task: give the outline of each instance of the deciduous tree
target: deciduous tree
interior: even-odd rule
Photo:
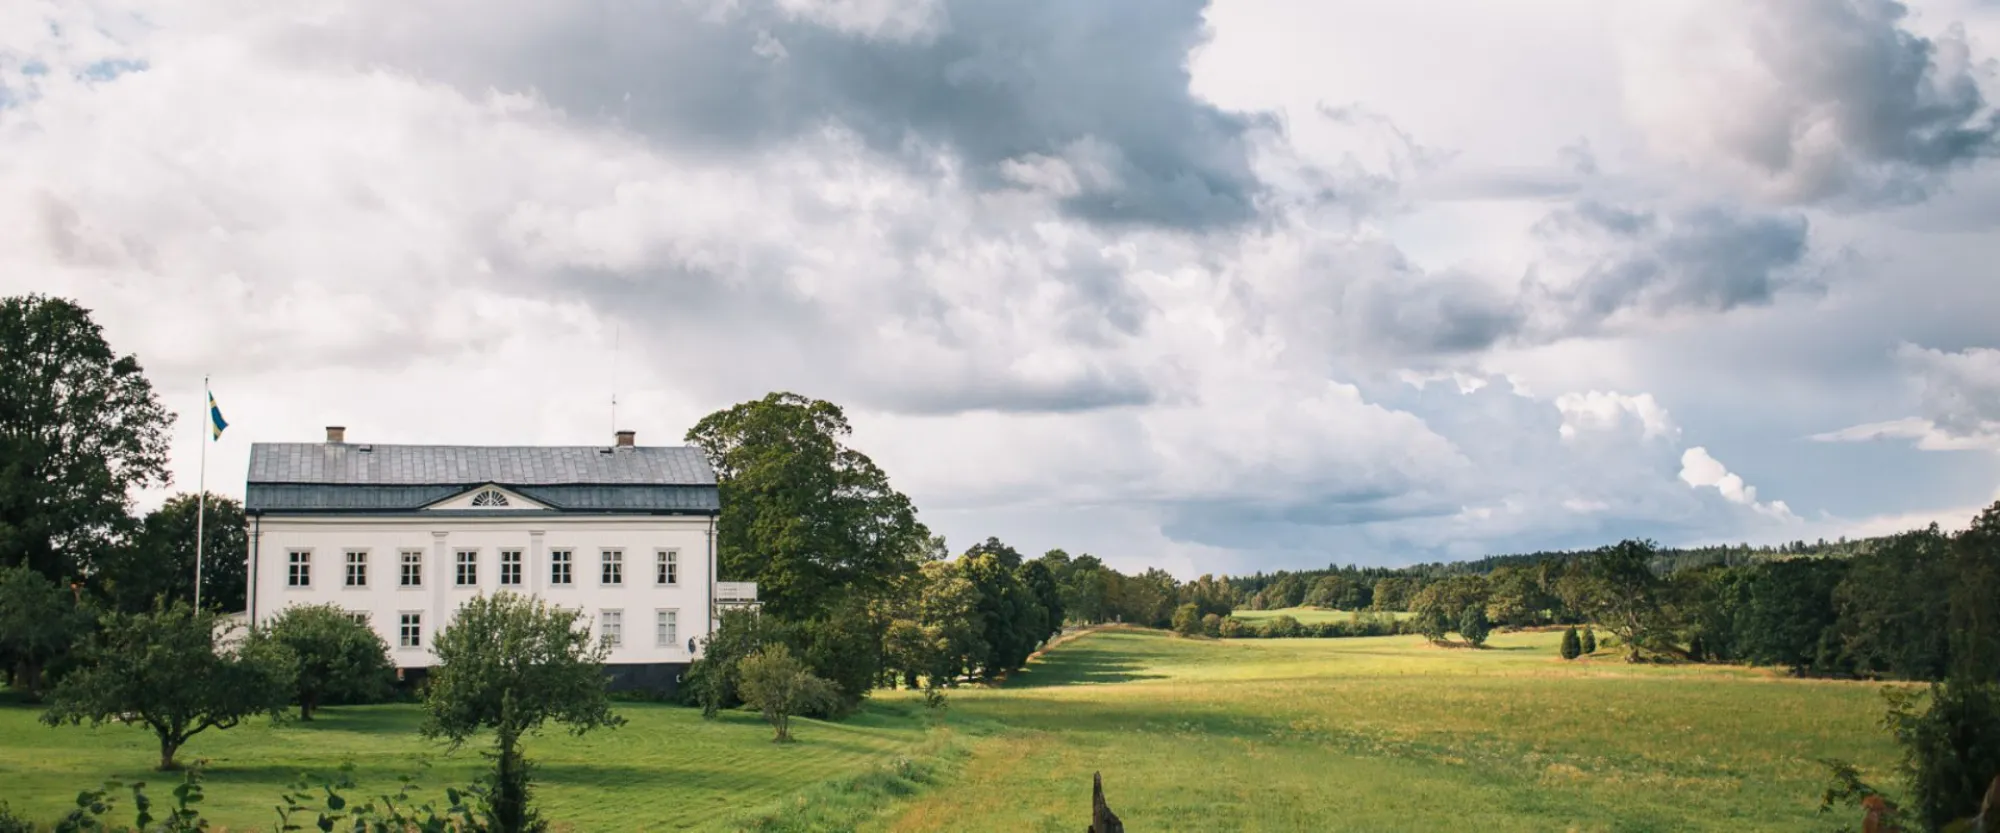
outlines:
[[[86,309],[68,300],[30,295],[0,299],[0,566],[27,565],[51,580],[66,584],[129,530],[130,498],[135,489],[168,483],[168,417],[134,356],[114,354]]]
[[[758,709],[775,730],[774,741],[791,742],[790,721],[794,715],[827,708],[838,698],[838,691],[830,682],[814,675],[781,642],[764,647],[741,662],[741,688],[745,702]]]
[[[365,702],[386,697],[393,683],[394,668],[388,654],[388,646],[374,630],[350,618],[346,612],[333,604],[289,606],[251,634],[252,641],[269,641],[283,647],[293,662],[294,692],[302,720],[312,720],[315,711],[324,703],[347,701]]]
[[[27,566],[0,569],[0,658],[7,662],[14,686],[39,699],[46,691],[46,670],[50,663],[68,654],[86,639],[94,622],[95,614],[71,589],[61,587]]]
[[[226,646],[229,631],[218,614],[177,603],[140,614],[112,613],[104,615],[99,632],[85,650],[81,666],[64,677],[51,693],[49,710],[41,718],[51,726],[88,721],[94,725],[131,715],[153,730],[159,742],[159,769],[175,769],[177,751],[191,738],[208,729],[228,729],[257,714],[281,715],[289,699],[291,680],[288,658],[247,644],[239,648]]]
[[[138,612],[150,609],[158,597],[170,602],[193,599],[196,570],[197,494],[177,494],[145,516],[132,540],[108,550],[95,577],[112,603],[123,611]],[[246,609],[247,563],[247,538],[244,509],[239,500],[211,493],[206,499],[206,521],[199,526],[204,540],[201,555],[202,606],[230,613]]]

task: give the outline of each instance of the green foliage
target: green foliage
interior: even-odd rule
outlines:
[[[1952,820],[1976,814],[1988,786],[2000,772],[2000,684],[1950,682],[1932,685],[1928,691],[1891,689],[1885,692],[1890,705],[1885,721],[1904,752],[1903,771],[1908,783],[1909,809],[1933,830]]]
[[[1572,626],[1565,629],[1559,648],[1559,654],[1565,660],[1574,660],[1582,654],[1581,644],[1576,627]]]
[[[348,797],[357,787],[350,761],[333,778],[317,778],[307,773],[292,783],[280,797],[278,831],[345,829],[357,833],[482,833],[500,829],[493,824],[490,808],[482,805],[489,792],[479,787],[465,789],[447,788],[445,804],[428,801],[420,803],[414,792],[419,784],[411,776],[401,776],[397,792],[363,800]]]
[[[1801,560],[1769,562],[1747,568],[1742,587],[1742,607],[1737,611],[1734,635],[1735,653],[1758,664],[1784,665],[1801,675],[1810,670],[1830,671],[1837,658],[1822,655],[1821,642],[1833,640],[1838,616],[1832,598],[1847,569],[1847,561]]]
[[[1950,660],[1947,677],[1968,681],[1989,682],[2000,681],[2000,501],[1996,501],[1974,518],[1968,527],[1951,541],[1951,580],[1947,597]]]
[[[68,589],[61,587],[27,566],[0,568],[0,660],[11,661],[10,671],[17,687],[38,698],[48,690],[45,668],[70,653],[75,646],[87,638],[93,625],[94,613]]]
[[[298,605],[285,609],[251,634],[252,643],[275,643],[293,660],[294,694],[303,720],[311,720],[316,709],[324,703],[377,702],[387,697],[393,684],[394,670],[386,643],[370,628],[349,618],[337,605]]]
[[[565,724],[573,734],[622,725],[625,720],[610,711],[602,662],[608,649],[592,635],[578,612],[551,606],[541,600],[503,591],[492,596],[481,595],[467,601],[432,643],[437,664],[432,668],[424,702],[426,718],[420,731],[427,737],[447,739],[456,747],[480,729],[493,729],[503,738],[533,732],[549,721]]]
[[[1303,627],[1297,619],[1288,615],[1281,615],[1272,619],[1265,627],[1266,636],[1273,638],[1289,638],[1301,636],[1303,632]]]
[[[724,508],[717,525],[717,550],[722,574],[757,582],[766,613],[788,621],[806,621],[827,613],[843,594],[876,599],[918,566],[914,557],[929,535],[907,497],[890,487],[887,475],[864,454],[843,444],[851,429],[839,406],[789,393],[774,393],[706,416],[687,434],[687,441],[701,448],[716,471]]]
[[[176,752],[188,739],[208,729],[230,729],[246,717],[264,713],[276,718],[286,705],[292,683],[290,658],[247,644],[239,651],[218,644],[227,633],[218,614],[177,603],[142,614],[111,613],[104,616],[98,633],[83,652],[82,665],[62,679],[54,689],[43,720],[51,726],[88,721],[94,725],[129,715],[153,730],[160,743],[159,769],[174,769]]]
[[[0,800],[0,833],[37,833],[35,825],[31,822],[17,815],[8,803]]]
[[[1192,603],[1186,603],[1177,608],[1172,621],[1174,631],[1184,636],[1193,636],[1202,634],[1202,625],[1198,606]]]
[[[1218,614],[1210,613],[1200,619],[1201,632],[1205,635],[1212,637],[1220,637],[1224,618]]]
[[[1638,661],[1642,644],[1656,650],[1665,646],[1674,625],[1663,602],[1665,583],[1650,565],[1657,548],[1651,541],[1627,540],[1597,551],[1588,563],[1589,587],[1582,600],[1585,611],[1597,625],[1605,627],[1619,637],[1627,647],[1627,661]]]
[[[713,719],[721,710],[735,707],[742,702],[737,688],[740,677],[740,661],[769,643],[782,640],[777,623],[754,610],[746,609],[722,610],[715,632],[704,639],[703,656],[692,664],[683,681],[682,689],[691,704],[700,705],[705,718]]]
[[[1933,523],[1927,528],[1894,536],[1872,551],[1855,556],[1832,596],[1844,657],[1858,673],[1924,680],[1942,679],[1950,658],[1949,589],[1955,581],[1951,569],[1951,540]]]
[[[1447,633],[1456,630],[1473,645],[1481,644],[1490,628],[1485,616],[1485,609],[1489,602],[1490,591],[1486,580],[1479,576],[1455,576],[1425,586],[1411,601],[1415,627],[1432,642],[1442,641]],[[1468,625],[1475,625],[1478,633],[1477,640],[1463,630]],[[1476,608],[1479,612],[1476,617],[1470,612]]]
[[[97,580],[112,605],[127,612],[145,612],[159,599],[192,602],[195,582],[198,495],[178,493],[144,517],[131,541],[111,548],[99,559]],[[200,525],[203,541],[201,576],[203,606],[222,612],[246,610],[247,564],[247,535],[244,510],[239,500],[209,493],[206,500],[205,522]]]
[[[892,678],[900,677],[908,687],[924,686],[927,691],[955,685],[960,677],[983,662],[988,652],[983,624],[978,617],[979,590],[966,575],[959,561],[930,561],[894,595],[889,605],[890,621],[884,639],[885,662]]]
[[[1458,631],[1467,643],[1475,647],[1483,647],[1491,630],[1491,626],[1487,619],[1484,605],[1473,604],[1465,607],[1461,613],[1458,625]]]
[[[116,780],[106,781],[100,788],[80,791],[72,808],[52,828],[59,833],[79,833],[86,831],[109,833],[192,833],[210,828],[197,806],[204,801],[200,768],[195,766],[184,773],[182,782],[172,790],[173,805],[164,809],[164,815],[156,816],[154,800],[146,794],[144,781],[126,785]],[[115,811],[119,793],[131,793],[133,822],[129,827],[106,821]]]
[[[1043,626],[1035,641],[1039,644],[1061,633],[1065,616],[1060,590],[1053,572],[1045,561],[1038,559],[1026,562],[1016,570],[1016,577],[1033,597]]]
[[[1019,565],[1019,554],[990,537],[986,542],[968,550],[958,563],[978,594],[976,620],[980,625],[987,653],[979,659],[977,673],[981,678],[991,680],[1022,666],[1047,634],[1045,616],[1036,595],[1019,581],[1014,571]]]
[[[129,527],[130,494],[137,489],[166,484],[169,419],[135,357],[114,354],[87,310],[69,300],[30,295],[0,299],[0,567],[27,566],[49,579],[65,584],[106,552]]]
[[[1596,652],[1598,645],[1593,629],[1586,626],[1582,633],[1582,641],[1581,646],[1583,655],[1590,655]]]
[[[740,686],[745,702],[758,709],[774,729],[776,742],[791,742],[790,722],[793,715],[828,708],[838,701],[839,693],[832,683],[814,675],[781,642],[764,647],[742,660]]]

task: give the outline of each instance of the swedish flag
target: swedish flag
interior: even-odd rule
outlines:
[[[217,405],[216,405],[212,392],[208,394],[208,409],[212,438],[219,439],[227,425]]]

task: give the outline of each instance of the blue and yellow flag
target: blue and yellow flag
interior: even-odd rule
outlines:
[[[216,405],[212,392],[208,394],[208,406],[212,438],[219,439],[227,425],[217,405]]]

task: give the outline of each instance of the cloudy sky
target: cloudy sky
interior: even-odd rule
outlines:
[[[994,534],[1025,550],[1093,551],[1122,567],[1163,566],[1183,576],[1345,562],[1392,564],[1649,536],[1667,543],[1770,542],[1963,523],[2000,489],[2000,118],[2000,4],[1986,0],[1689,0],[1685,2],[1202,0],[15,0],[0,5],[0,292],[60,293],[92,307],[118,350],[137,353],[181,422],[174,451],[178,488],[196,484],[203,373],[234,426],[207,454],[211,488],[240,495],[249,442],[317,440],[328,423],[375,443],[594,444],[627,427],[645,444],[675,443],[702,414],[777,389],[833,400],[850,410],[858,446],[876,458],[957,549]]]

